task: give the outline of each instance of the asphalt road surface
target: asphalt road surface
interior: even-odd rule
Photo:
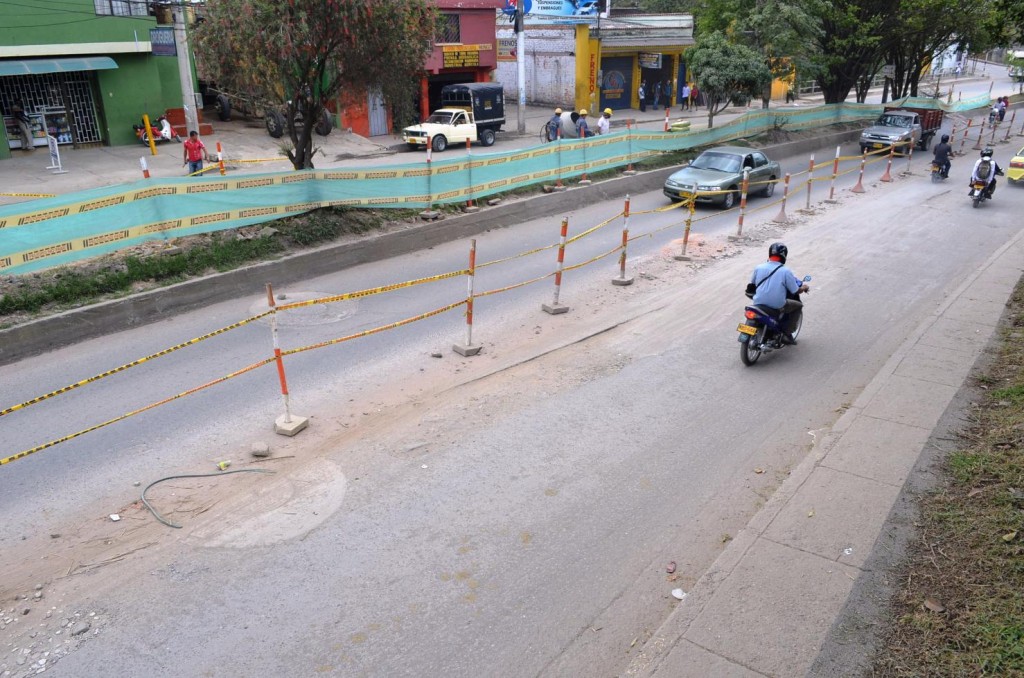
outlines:
[[[552,279],[477,300],[473,340],[484,346],[481,355],[464,359],[449,350],[466,338],[461,309],[390,331],[288,357],[292,412],[313,418],[310,429],[290,440],[269,432],[283,405],[271,365],[32,455],[0,470],[0,564],[5,570],[4,601],[44,583],[45,603],[0,631],[0,665],[32,642],[61,646],[58,618],[92,610],[93,625],[47,673],[58,675],[368,676],[615,675],[676,604],[669,591],[690,586],[723,548],[921,319],[1018,229],[1024,189],[1001,182],[994,201],[972,210],[965,188],[969,157],[954,160],[953,180],[933,185],[919,156],[911,174],[880,184],[884,164],[870,166],[864,195],[850,193],[856,174],[839,178],[836,204],[821,203],[828,185],[817,185],[814,208],[805,214],[794,196],[787,225],[772,224],[777,206],[746,215],[746,243],[728,242],[736,217],[698,208],[692,262],[678,262],[682,213],[636,214],[667,204],[659,191],[633,197],[628,268],[633,286],[611,286],[618,264],[612,256],[566,274],[560,296],[572,311],[552,317],[539,309],[552,295]],[[5,453],[77,431],[219,377],[269,355],[270,325],[259,321],[0,419]],[[223,326],[266,308],[260,289],[243,298],[0,368],[6,407]],[[796,273],[813,275],[800,346],[766,356],[752,369],[741,365],[735,332],[750,272],[777,238],[787,241]],[[281,347],[310,345],[399,320],[466,297],[464,277],[283,315]],[[463,269],[469,243],[461,241],[279,289],[292,301]],[[553,216],[478,237],[478,263],[556,242],[560,218]],[[150,495],[181,530],[163,527],[135,502],[142,485],[171,474],[212,472],[218,461],[278,472],[170,481]],[[549,273],[556,255],[550,250],[479,270],[478,293]],[[566,264],[582,262],[613,248],[621,236],[621,219],[568,246]],[[617,200],[567,214],[572,236],[622,209]],[[277,461],[248,465],[250,444],[268,442]],[[784,159],[787,172],[807,167],[803,157]],[[1011,147],[1001,146],[997,156],[1005,166]]]

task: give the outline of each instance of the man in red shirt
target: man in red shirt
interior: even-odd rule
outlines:
[[[197,132],[193,130],[189,134],[189,139],[183,143],[184,160],[184,164],[188,164],[189,174],[191,176],[201,172],[203,168],[203,159],[209,161],[209,155],[204,144],[199,138]]]

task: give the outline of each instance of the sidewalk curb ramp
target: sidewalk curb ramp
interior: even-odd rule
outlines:
[[[510,200],[476,213],[454,216],[383,234],[371,234],[354,241],[334,244],[265,262],[71,310],[0,330],[0,366],[93,338],[165,319],[169,316],[216,303],[264,292],[266,281],[272,281],[278,287],[361,264],[370,263],[475,235],[495,228],[512,226],[527,220],[558,215],[605,200],[658,189],[677,167],[669,167],[611,179],[586,186],[572,187],[566,192],[533,196],[519,200]],[[770,155],[784,157],[849,142],[859,137],[859,130],[848,130],[760,148]]]

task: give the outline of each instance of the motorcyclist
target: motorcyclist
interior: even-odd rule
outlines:
[[[989,182],[986,189],[986,195],[990,200],[993,196],[996,185],[996,175],[1003,175],[1003,170],[993,158],[993,148],[987,147],[981,151],[981,156],[973,167],[970,185],[973,191],[973,184],[977,182]]]
[[[554,110],[554,114],[547,124],[547,137],[549,141],[555,141],[559,136],[559,131],[561,127],[561,123],[562,109],[559,107]]]
[[[795,276],[791,270],[785,266],[789,248],[783,243],[777,242],[770,245],[768,260],[755,268],[749,282],[754,285],[753,304],[760,307],[773,317],[780,319],[784,332],[782,339],[783,343],[794,345],[798,342],[791,333],[796,329],[803,303],[796,297],[799,293],[808,291],[808,286]]]
[[[939,166],[941,170],[942,177],[947,179],[951,165],[950,156],[952,152],[952,148],[949,142],[950,138],[948,134],[942,134],[940,143],[935,146],[933,150],[933,162]]]

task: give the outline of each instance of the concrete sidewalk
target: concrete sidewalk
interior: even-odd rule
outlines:
[[[829,432],[701,578],[631,663],[625,675],[665,678],[738,678],[803,676],[808,673],[871,554],[903,486],[937,423],[995,332],[1008,299],[1023,273],[1024,236],[1022,232],[999,250],[910,335]]]

